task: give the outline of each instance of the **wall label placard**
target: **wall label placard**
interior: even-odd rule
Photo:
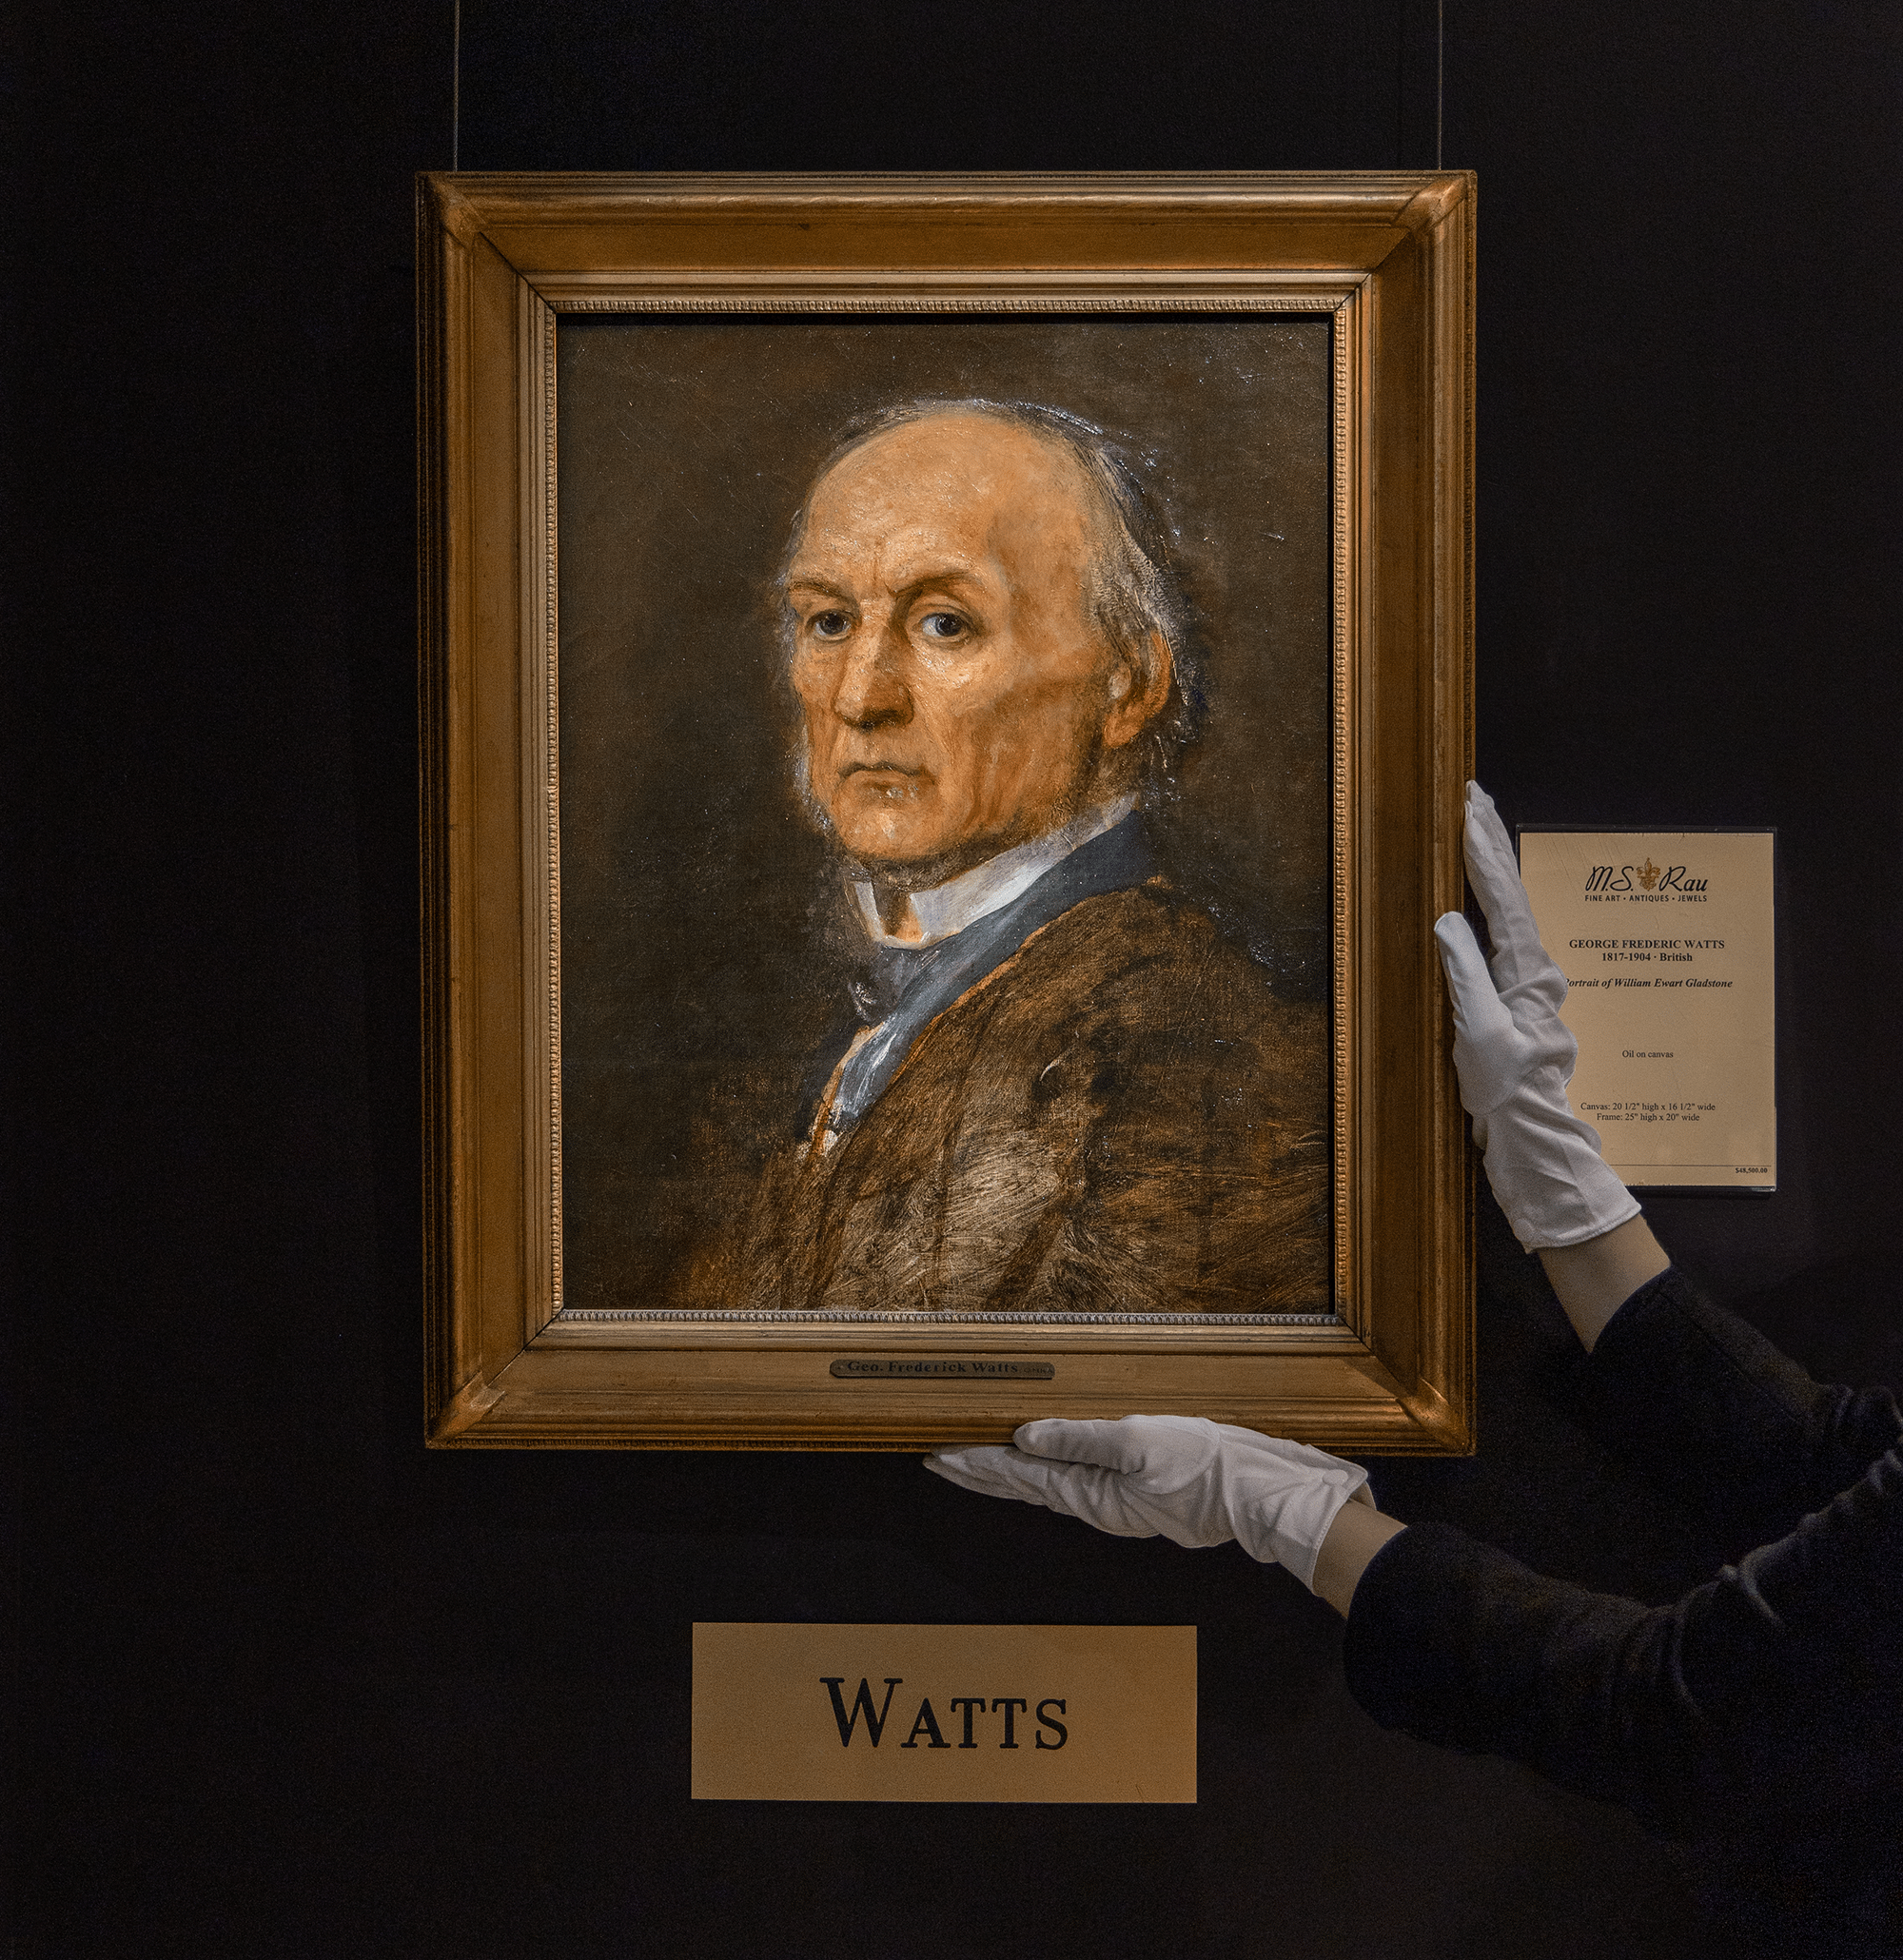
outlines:
[[[1774,833],[1768,830],[1577,832],[1524,829],[1520,833],[1520,869],[1545,945],[1569,982],[1561,1016],[1578,1040],[1580,1053],[1569,1092],[1574,1108],[1599,1130],[1604,1158],[1629,1186],[1774,1190],[1775,1184]]]
[[[829,1373],[838,1379],[907,1380],[1052,1380],[1056,1372],[1053,1362],[977,1356],[920,1357],[849,1356],[833,1360]]]
[[[691,1794],[695,1799],[906,1802],[1195,1803],[1196,1799],[1196,1627],[1134,1626],[696,1623],[693,1632]]]

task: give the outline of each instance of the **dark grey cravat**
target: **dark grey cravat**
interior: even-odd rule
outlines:
[[[828,1129],[842,1134],[874,1103],[903,1063],[916,1038],[932,1020],[1016,951],[1032,933],[1088,897],[1140,885],[1159,870],[1140,815],[1134,813],[1055,865],[1014,900],[930,949],[880,948],[850,990],[863,1025],[875,1029],[846,1061],[827,1119]]]
[[[847,990],[864,1026],[879,1026],[896,1009],[917,977],[934,961],[942,947],[955,942],[948,939],[926,949],[885,945],[874,950],[862,969],[848,983]]]

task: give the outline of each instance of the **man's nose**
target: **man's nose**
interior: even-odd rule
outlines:
[[[905,651],[902,638],[890,631],[868,631],[856,636],[844,657],[832,704],[840,720],[855,728],[867,729],[889,725],[901,725],[912,718],[912,703],[896,665]]]

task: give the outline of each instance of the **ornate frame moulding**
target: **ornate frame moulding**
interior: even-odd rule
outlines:
[[[424,175],[419,180],[422,801],[429,1441],[459,1446],[923,1448],[956,1441],[997,1441],[1035,1414],[1195,1413],[1357,1452],[1465,1453],[1473,1437],[1471,1178],[1429,926],[1463,897],[1459,813],[1471,757],[1473,177],[1442,174],[913,177]],[[564,1308],[556,352],[563,314],[670,315],[1325,315],[1330,324],[1332,1313],[799,1311]],[[853,1353],[1029,1358],[1056,1363],[1051,1380],[838,1380],[829,1364]]]

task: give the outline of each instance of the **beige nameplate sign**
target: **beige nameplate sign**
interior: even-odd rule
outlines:
[[[1520,835],[1520,871],[1545,944],[1569,983],[1562,1017],[1579,1041],[1578,1068],[1568,1089],[1573,1107],[1599,1130],[1604,1158],[1628,1186],[1771,1190],[1775,1185],[1774,833],[1768,831],[1633,832],[1522,832]]]
[[[890,1380],[1052,1380],[1056,1370],[1051,1362],[978,1356],[913,1357],[851,1356],[833,1360],[829,1371],[834,1378]]]
[[[693,1658],[691,1793],[695,1799],[914,1802],[1194,1803],[1196,1799],[1196,1627],[695,1623]]]

